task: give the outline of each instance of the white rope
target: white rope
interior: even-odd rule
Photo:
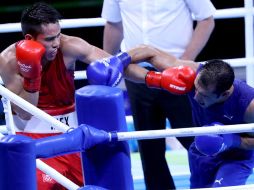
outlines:
[[[30,113],[36,117],[47,122],[53,126],[58,130],[61,132],[66,132],[69,128],[68,126],[63,123],[62,123],[48,114],[23,99],[6,88],[4,86],[0,85],[0,94],[4,97],[8,99],[12,102],[20,107],[26,111]]]
[[[100,26],[104,26],[105,24],[105,20],[102,18],[80,18],[76,19],[62,19],[60,22],[61,29],[62,28],[76,28],[85,27]],[[4,33],[19,32],[21,31],[21,26],[20,22],[18,23],[10,23],[0,24],[0,33]]]
[[[75,71],[74,74],[75,80],[86,79],[87,79],[86,71]]]
[[[254,8],[249,9],[245,8],[229,8],[225,9],[217,9],[214,16],[215,19],[223,19],[240,18],[246,16],[248,14],[252,14],[253,16],[254,12]]]
[[[5,116],[6,126],[7,130],[9,135],[12,135],[16,133],[15,130],[13,117],[12,112],[10,101],[10,99],[9,101],[6,97],[2,97],[2,102]]]
[[[72,28],[89,27],[93,27],[104,26],[106,22],[106,20],[102,18],[78,18],[76,19],[64,19],[60,21],[61,28]]]
[[[155,130],[139,131],[123,132],[119,132],[115,133],[117,134],[118,141],[132,140],[135,139],[137,140],[148,139],[164,138],[169,137],[179,137],[196,136],[210,134],[220,134],[233,133],[254,132],[254,123],[250,123],[252,124],[247,124],[227,125],[220,126],[200,127],[185,128],[173,129]]]
[[[252,57],[250,58],[239,58],[229,59],[225,59],[223,60],[227,62],[233,67],[241,67],[246,66],[252,64],[253,66],[254,62],[254,58]]]
[[[104,26],[106,21],[102,18],[79,18],[75,19],[61,19],[60,24],[63,29],[68,28],[74,28],[89,27],[93,27]],[[240,8],[227,8],[229,9],[224,9],[216,10],[214,17],[216,19],[237,18],[246,16],[248,14],[254,14],[254,9]],[[21,31],[21,28],[20,23],[6,23],[4,24],[0,24],[0,33],[4,33],[19,32]]]
[[[36,159],[36,165],[38,169],[39,169],[50,176],[51,177],[56,181],[69,190],[76,190],[80,187],[74,183],[64,176],[54,169],[50,167],[46,164],[40,160],[38,159]]]
[[[0,133],[3,134],[8,134],[8,131],[6,125],[0,125]]]

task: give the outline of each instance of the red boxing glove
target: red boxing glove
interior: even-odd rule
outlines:
[[[44,53],[45,53],[45,49],[44,46],[39,43],[35,41],[29,40],[23,40],[16,43],[16,53],[17,63],[19,70],[20,74],[24,77],[24,81],[23,88],[27,91],[33,93],[39,91],[41,82],[41,72],[42,68],[41,63],[41,59]]]
[[[196,74],[194,70],[188,66],[179,66],[177,67],[172,67],[165,70],[161,73],[160,72],[150,71],[147,73],[145,81],[147,86],[157,88],[164,89],[174,94],[180,95],[188,93],[192,88],[193,87]]]

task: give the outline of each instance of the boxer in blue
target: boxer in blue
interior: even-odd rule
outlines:
[[[208,61],[203,64],[190,61],[176,59],[175,57],[171,56],[164,52],[150,46],[142,45],[133,49],[129,50],[128,54],[131,56],[132,62],[137,62],[145,60],[150,62],[162,72],[152,73],[148,72],[144,80],[151,87],[163,88],[172,93],[179,94],[187,93],[191,102],[194,122],[196,126],[205,126],[214,125],[214,123],[221,125],[249,123],[254,123],[254,89],[242,81],[235,79],[234,72],[231,66],[227,63],[221,60],[212,60]],[[241,134],[206,135],[196,137],[188,152],[191,176],[190,178],[191,188],[199,188],[244,185],[247,179],[251,174],[254,166],[254,139],[251,134],[245,133]],[[177,70],[184,68],[192,69],[195,74],[194,81],[192,72],[188,71],[186,76],[185,72],[171,72],[173,68],[178,68]]]
[[[254,116],[253,108],[254,89],[246,84],[247,83],[238,80],[234,80],[234,73],[232,68],[225,62],[218,60],[213,60],[208,62],[204,65],[199,67],[197,76],[195,82],[195,90],[191,91],[189,95],[192,106],[194,123],[198,126],[213,125],[215,121],[228,125],[246,123],[252,123]],[[253,153],[253,145],[254,139],[251,138],[251,134],[235,134],[209,135],[197,136],[194,142],[191,146],[188,153],[189,159],[189,164],[191,172],[191,188],[216,187],[240,185],[244,185],[247,179],[252,172],[254,164]]]

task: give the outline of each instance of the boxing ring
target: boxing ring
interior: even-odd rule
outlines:
[[[88,164],[83,164],[84,170],[93,173],[85,176],[85,181],[92,182],[84,187],[80,187],[72,182],[52,168],[48,166],[39,159],[34,159],[38,156],[31,151],[34,157],[29,160],[35,164],[31,166],[31,173],[35,173],[35,166],[54,179],[68,189],[74,190],[77,189],[89,189],[89,185],[95,185],[102,188],[111,189],[117,189],[119,184],[111,180],[112,184],[108,184],[103,178],[107,179],[112,178],[119,179],[123,184],[123,189],[133,189],[133,181],[131,173],[130,152],[126,141],[129,140],[153,139],[157,138],[174,137],[195,136],[209,133],[212,134],[238,133],[245,132],[254,132],[254,124],[229,125],[225,126],[215,126],[203,128],[195,127],[191,128],[173,129],[146,131],[127,132],[126,123],[123,107],[124,107],[122,89],[99,86],[91,86],[79,89],[76,93],[77,109],[78,121],[79,125],[86,124],[107,131],[107,138],[98,143],[93,149],[87,151],[83,146],[81,149],[83,161]],[[248,84],[254,87],[254,41],[253,37],[254,33],[253,26],[254,22],[253,17],[254,13],[253,0],[244,0],[244,8],[237,8],[218,10],[215,15],[215,19],[226,19],[244,17],[245,23],[245,45],[246,53],[245,57],[226,60],[234,67],[246,67],[246,80]],[[7,135],[0,134],[0,139],[4,139],[8,135],[13,137],[15,133],[13,129],[13,120],[11,110],[10,102],[14,103],[38,118],[47,122],[65,134],[75,130],[70,131],[68,126],[64,124],[27,102],[4,87],[0,84],[0,94],[3,96],[4,108],[6,119],[6,130],[1,132],[9,134]],[[62,28],[74,28],[103,26],[106,22],[100,18],[93,18],[91,19],[72,19],[62,20],[60,24]],[[19,23],[0,24],[0,33],[21,31]],[[102,164],[107,164],[111,167],[116,167],[119,169],[118,176],[108,174],[103,175],[103,172],[107,171]],[[103,160],[96,160],[102,162],[101,168],[97,168],[91,160],[99,155],[108,158],[106,162]],[[8,190],[12,189],[2,180],[7,178],[2,170],[0,173],[0,187]],[[254,185],[244,185],[246,186],[224,187],[218,189],[254,189]],[[75,71],[75,79],[82,79],[85,75],[85,71]],[[3,151],[11,145],[20,146],[14,140],[14,143],[1,143],[4,147]],[[32,179],[35,185],[35,175],[29,175],[17,177],[31,177],[31,179],[23,179],[31,183]],[[66,152],[78,151],[70,147],[59,147],[62,149],[57,154],[66,148]],[[114,111],[115,117],[111,120],[107,114],[108,110]],[[111,149],[117,147],[117,152],[113,155]],[[27,143],[26,139],[18,139],[18,142],[23,142]],[[37,142],[32,141],[29,146],[33,147]],[[105,111],[99,108],[102,106],[109,108]],[[96,109],[92,109],[84,110],[85,107],[91,108],[93,105]],[[55,156],[50,149],[46,154],[51,154]],[[17,158],[22,165],[24,160]],[[13,167],[14,162],[7,165]],[[31,186],[29,190],[33,190],[35,186]],[[90,113],[90,117],[86,116]],[[106,151],[102,150],[106,147]],[[97,171],[96,175],[93,171]],[[86,136],[81,137],[86,139]]]

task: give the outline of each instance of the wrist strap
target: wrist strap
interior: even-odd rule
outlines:
[[[129,53],[123,52],[121,52],[119,53],[115,56],[121,60],[124,67],[124,68],[128,66],[131,62],[131,57],[127,54]]]
[[[28,91],[26,92],[34,93],[40,90],[41,82],[41,77],[37,77],[39,78],[33,79],[24,78],[24,82],[23,86],[24,90]]]
[[[161,73],[159,72],[153,71],[149,71],[146,75],[145,80],[146,84],[148,87],[161,88]]]

